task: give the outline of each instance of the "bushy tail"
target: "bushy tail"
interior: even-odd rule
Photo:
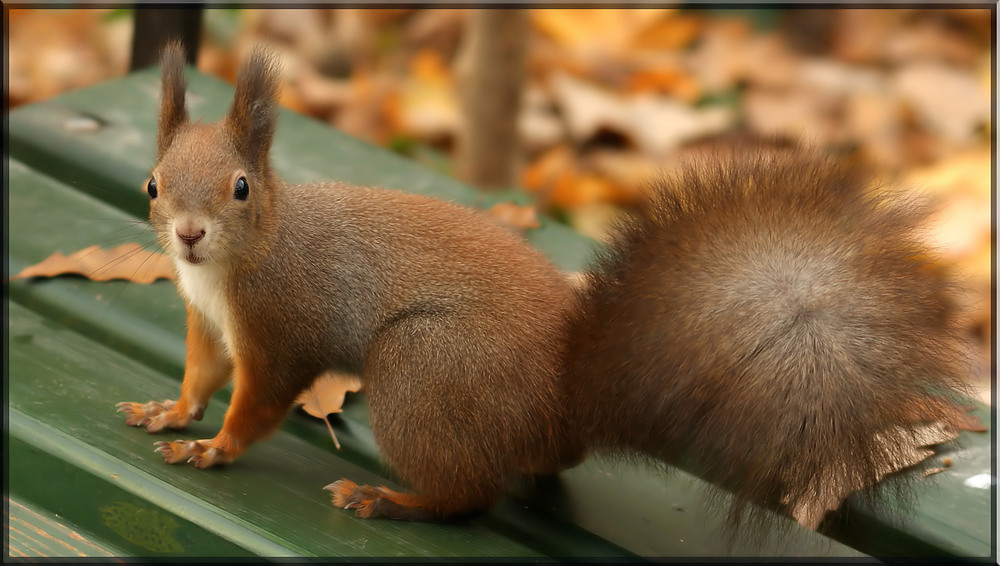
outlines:
[[[740,523],[748,500],[783,507],[800,522],[813,528],[848,495],[922,459],[919,447],[947,440],[963,412],[950,402],[968,371],[947,281],[916,233],[924,210],[914,201],[871,188],[863,170],[839,165],[807,152],[754,154],[686,168],[683,173],[662,180],[648,206],[622,230],[590,274],[583,314],[572,324],[566,383],[569,413],[587,443],[596,450],[621,455],[642,454],[683,466],[736,493],[730,521]]]

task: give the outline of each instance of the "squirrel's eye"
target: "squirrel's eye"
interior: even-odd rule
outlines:
[[[155,179],[151,178],[148,182],[147,187],[147,191],[150,197],[154,199],[157,197],[157,185]]]
[[[249,187],[245,177],[241,177],[237,179],[235,185],[234,194],[234,198],[238,200],[245,200],[248,196],[249,191]]]

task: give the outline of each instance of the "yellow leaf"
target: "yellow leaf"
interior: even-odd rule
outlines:
[[[313,383],[310,388],[302,392],[296,399],[294,405],[300,405],[310,415],[324,420],[330,433],[336,449],[342,449],[336,437],[328,418],[329,413],[341,413],[346,391],[357,392],[362,386],[361,380],[354,376],[327,372],[318,377]]]
[[[461,118],[454,86],[454,81],[445,62],[438,53],[425,49],[415,54],[410,64],[410,77],[402,86],[396,98],[388,110],[391,114],[394,128],[422,138],[437,138],[452,135],[457,131]]]
[[[536,9],[532,10],[532,20],[535,27],[558,44],[571,49],[586,49],[596,51],[600,50],[618,52],[627,47],[643,30],[672,13],[670,9],[657,8],[647,9]]]

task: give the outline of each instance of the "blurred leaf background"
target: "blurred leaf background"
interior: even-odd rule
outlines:
[[[526,55],[521,110],[516,122],[521,141],[514,184],[535,195],[535,207],[596,238],[603,238],[614,215],[636,203],[651,176],[690,154],[749,140],[818,146],[833,154],[859,156],[874,162],[888,184],[916,188],[933,198],[940,209],[928,226],[927,237],[967,284],[968,332],[982,346],[978,368],[983,400],[989,402],[993,246],[992,139],[994,12],[988,8],[899,8],[707,9],[527,9]],[[470,9],[208,9],[204,13],[198,69],[233,83],[238,63],[253,43],[266,42],[279,53],[285,73],[281,104],[364,139],[455,175],[455,150],[463,119],[456,68],[469,29]],[[125,9],[18,9],[9,11],[7,108],[13,108],[127,73],[133,32],[133,11]]]

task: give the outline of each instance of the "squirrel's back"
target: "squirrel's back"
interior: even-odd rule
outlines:
[[[691,467],[746,499],[785,505],[799,521],[813,526],[848,493],[873,484],[908,457],[895,436],[922,423],[950,419],[955,409],[930,395],[955,389],[963,372],[954,311],[945,280],[914,233],[923,214],[920,205],[868,187],[864,171],[806,153],[773,152],[705,162],[662,180],[651,200],[634,221],[625,225],[590,277],[585,311],[573,327],[568,353],[567,401],[577,427],[595,448],[619,455],[634,451]],[[738,521],[743,509],[738,503],[731,518]]]

